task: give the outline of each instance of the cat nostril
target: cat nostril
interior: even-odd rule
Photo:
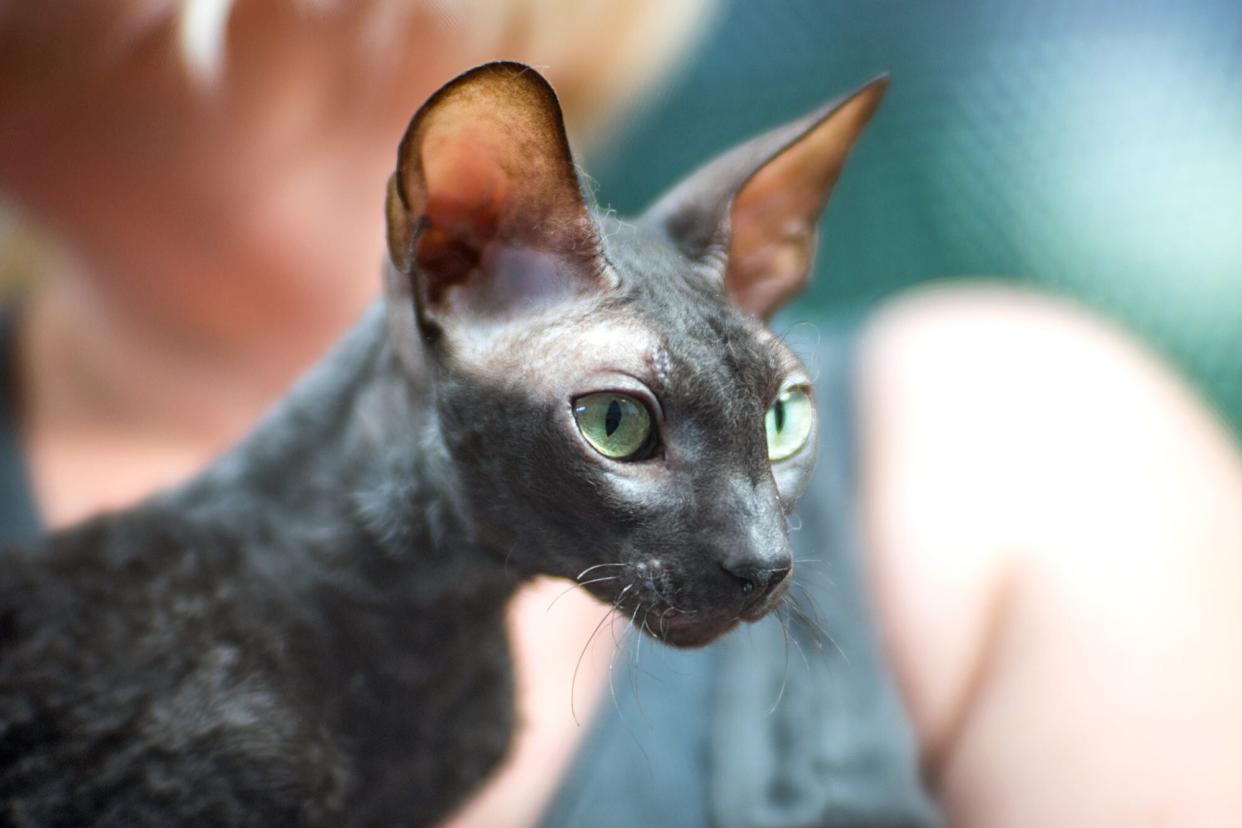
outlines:
[[[721,568],[728,576],[738,583],[741,593],[745,597],[749,596],[753,594],[757,586],[756,580],[749,569],[737,573],[722,563]]]
[[[755,571],[747,567],[736,572],[723,564],[720,564],[720,569],[737,583],[739,589],[744,597],[749,597],[754,594],[756,587],[759,587],[758,578]]]
[[[789,565],[766,568],[747,566],[732,568],[722,564],[721,569],[737,583],[741,596],[750,601],[758,601],[775,590],[788,576],[792,569]]]

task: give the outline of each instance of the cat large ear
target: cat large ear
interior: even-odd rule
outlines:
[[[658,225],[692,258],[714,260],[721,265],[725,289],[738,306],[764,319],[801,290],[807,279],[816,244],[818,220],[848,154],[877,107],[889,82],[881,76],[854,92],[802,118],[744,143],[703,166],[659,200],[643,218]]]
[[[497,62],[473,68],[443,86],[415,114],[399,147],[397,170],[390,180],[387,205],[388,247],[392,265],[413,292],[421,327],[441,330],[448,319],[463,315],[512,316],[600,281],[598,234],[581,192],[556,95],[545,79],[532,69],[519,63]]]

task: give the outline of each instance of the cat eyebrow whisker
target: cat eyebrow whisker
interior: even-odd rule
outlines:
[[[773,339],[788,350],[800,356],[803,352],[812,356],[806,362],[806,366],[810,374],[810,378],[813,382],[818,379],[820,371],[818,356],[822,345],[823,335],[818,325],[812,322],[804,320],[794,323],[779,333],[772,331]],[[809,329],[812,336],[806,339],[799,338],[796,342],[794,337]]]
[[[550,611],[555,604],[565,595],[577,589],[586,587],[592,584],[600,583],[619,579],[620,576],[608,576],[589,580],[585,582],[572,584],[567,588],[554,597],[545,610],[545,612]]]

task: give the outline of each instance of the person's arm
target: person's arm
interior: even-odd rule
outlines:
[[[954,826],[1235,825],[1242,806],[1242,458],[1225,429],[1170,372],[1124,337],[1058,304],[1009,290],[961,287],[917,293],[882,313],[866,335],[861,364],[862,467],[872,546],[869,567],[884,634],[923,746],[929,780]]]

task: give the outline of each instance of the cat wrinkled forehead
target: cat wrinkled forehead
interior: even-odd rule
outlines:
[[[642,381],[658,396],[670,395],[708,400],[741,395],[764,405],[796,360],[759,320],[738,311],[725,297],[718,281],[666,242],[651,238],[638,227],[615,233],[605,253],[614,289],[606,296],[584,295],[479,334],[475,348],[460,340],[456,355],[460,363],[501,381],[531,388],[557,383],[569,372],[584,376],[602,373],[621,373]]]
[[[758,318],[740,311],[727,295],[720,270],[712,262],[690,259],[665,237],[639,223],[619,225],[606,234],[605,253],[627,310],[659,333],[658,357],[666,362],[679,357],[704,367],[717,361],[736,374],[755,373],[776,375],[784,372],[791,357]]]
[[[485,366],[488,373],[529,386],[538,384],[542,378],[557,377],[568,364],[584,370],[605,368],[635,375],[667,373],[669,358],[665,339],[655,327],[644,323],[639,316],[612,308],[601,309],[599,302],[585,302],[576,307],[556,308],[538,317],[522,320],[499,330],[470,353],[457,353],[462,361]]]

